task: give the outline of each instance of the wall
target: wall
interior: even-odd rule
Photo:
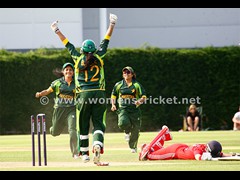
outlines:
[[[114,13],[118,15],[118,21],[111,40],[110,48],[117,47],[132,47],[137,48],[148,45],[164,48],[189,48],[211,46],[218,47],[236,45],[240,42],[240,8],[107,8],[107,13]],[[71,42],[77,47],[81,46],[82,40],[90,38],[99,44],[102,37],[99,36],[99,8],[8,8],[2,8],[0,11],[0,48],[9,49],[31,49],[43,47],[50,47],[63,48],[63,46],[50,29],[50,25],[53,21],[58,19],[60,21],[59,25],[61,29]]]

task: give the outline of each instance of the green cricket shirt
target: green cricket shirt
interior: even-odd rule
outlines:
[[[54,108],[59,107],[70,107],[75,105],[75,101],[74,103],[75,97],[75,85],[74,80],[69,84],[65,81],[64,77],[62,77],[52,82],[50,88],[53,91],[51,92],[55,92],[56,96],[56,98],[54,100]]]
[[[125,81],[126,80],[122,80],[118,82],[117,82],[113,88],[112,92],[111,97],[112,98],[117,100],[117,105],[122,108],[136,108],[135,101],[143,97],[146,97],[145,89],[143,87],[138,81],[134,80],[132,80],[132,82],[130,86],[129,87]]]
[[[77,51],[73,44],[71,44],[66,38],[63,42],[63,43],[68,50],[75,64],[74,66],[75,68],[74,72],[75,74],[75,80],[76,90],[77,94],[79,92],[95,90],[105,90],[105,83],[104,70],[103,65],[104,67],[104,62],[102,58],[104,57],[107,51],[108,46],[110,37],[105,37],[105,38],[101,43],[97,51],[93,54],[98,60],[95,64],[89,67],[86,70],[82,71],[79,70],[83,69],[86,62],[86,56]]]

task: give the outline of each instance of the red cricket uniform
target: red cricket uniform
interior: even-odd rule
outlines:
[[[152,160],[162,160],[175,159],[194,160],[195,160],[195,155],[198,154],[202,155],[202,153],[206,152],[206,144],[195,144],[191,146],[184,144],[173,144],[169,146],[164,148],[164,147],[154,151],[150,151],[148,155],[147,154],[147,159]]]

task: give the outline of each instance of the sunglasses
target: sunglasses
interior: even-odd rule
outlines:
[[[124,70],[123,73],[126,74],[130,74],[132,73],[128,70]]]

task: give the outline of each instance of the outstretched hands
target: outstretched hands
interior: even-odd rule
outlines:
[[[118,17],[114,14],[110,13],[109,17],[110,21],[110,23],[115,25],[115,24],[117,21]]]
[[[58,20],[54,21],[51,25],[51,29],[56,33],[60,32],[59,31],[58,22]],[[109,17],[110,23],[115,25],[117,21],[118,17],[114,14],[110,13]]]
[[[56,33],[60,32],[59,31],[58,25],[58,21],[59,20],[55,21],[51,24],[51,29]]]

